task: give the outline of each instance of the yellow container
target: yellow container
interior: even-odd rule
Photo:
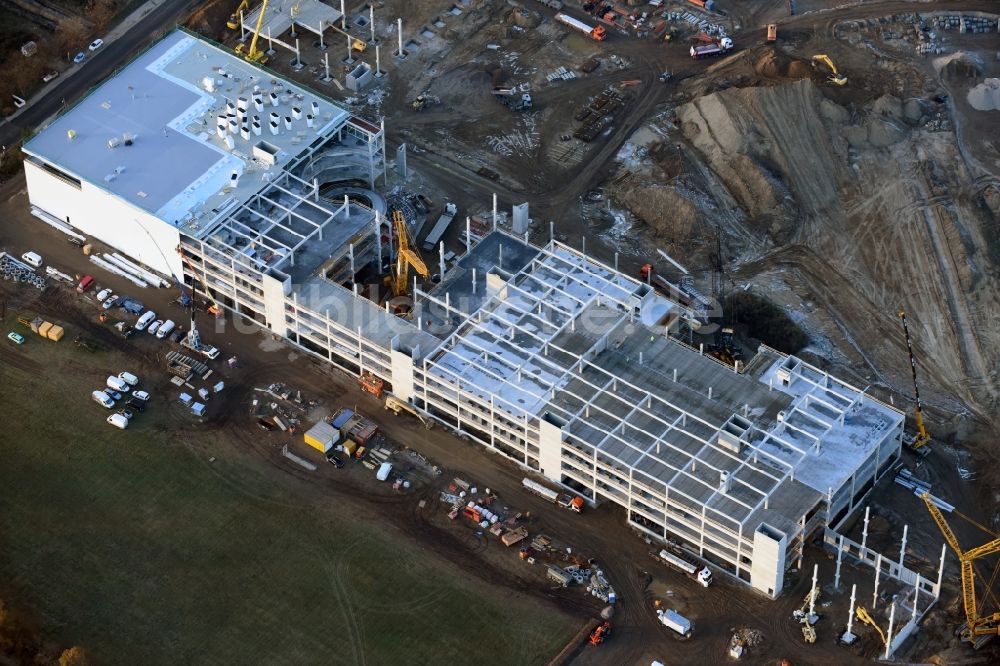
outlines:
[[[52,325],[49,321],[45,321],[38,327],[37,332],[40,336],[44,338],[48,337],[48,333]]]
[[[354,456],[357,449],[357,444],[351,440],[346,440],[343,442],[343,446],[348,456]]]
[[[47,335],[49,340],[58,342],[64,335],[65,331],[61,326],[53,324],[49,329]]]

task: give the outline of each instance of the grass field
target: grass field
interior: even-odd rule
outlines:
[[[562,613],[473,579],[382,526],[355,519],[336,503],[320,501],[255,458],[231,455],[208,433],[193,439],[163,431],[164,397],[129,430],[120,432],[104,422],[107,413],[88,396],[123,359],[114,353],[85,354],[65,340],[57,345],[31,337],[22,348],[8,344],[0,357],[0,403],[5,416],[0,435],[0,595],[35,613],[43,629],[62,644],[82,644],[99,663],[219,663],[316,664],[543,663],[573,635],[580,623]],[[8,361],[12,352],[45,364],[45,374],[35,374]]]

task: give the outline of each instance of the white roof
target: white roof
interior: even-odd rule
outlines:
[[[32,138],[23,150],[74,176],[105,189],[168,222],[181,227],[194,218],[205,224],[259,190],[273,174],[320,136],[327,136],[350,118],[350,114],[332,102],[242,60],[239,56],[178,29],[147,50]],[[263,140],[275,154],[272,165],[254,157],[254,146]],[[277,135],[270,131],[272,113],[277,114]],[[255,90],[264,103],[261,110],[254,107]],[[222,137],[217,130],[221,115],[226,121]],[[255,116],[262,130],[259,136],[252,131]],[[241,125],[248,128],[248,139],[241,136]],[[306,115],[313,115],[312,128],[307,127]],[[272,107],[270,93],[275,92],[277,105]],[[246,113],[237,113],[237,106],[246,107]],[[286,116],[292,127],[286,130]]]

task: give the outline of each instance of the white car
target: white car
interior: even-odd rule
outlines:
[[[140,400],[144,402],[148,401],[150,399],[150,395],[148,392],[141,390],[133,392],[133,397]]]
[[[148,326],[147,332],[150,334],[155,335],[160,327],[165,323],[161,320],[157,320]]]
[[[108,376],[106,383],[107,387],[122,394],[128,393],[130,389],[130,385],[120,378],[115,376]]]
[[[127,428],[129,423],[129,419],[123,415],[118,413],[109,415],[107,422],[112,425],[123,430]]]
[[[93,52],[99,49],[104,43],[102,39],[95,39],[89,46],[89,50]]]
[[[42,257],[38,254],[32,251],[30,251],[23,254],[21,258],[24,262],[36,268],[41,267],[43,262]]]
[[[175,328],[175,323],[171,320],[167,319],[162,325],[161,324],[156,332],[157,338],[162,339],[166,338]]]
[[[114,400],[103,391],[101,390],[92,392],[92,396],[93,400],[99,403],[104,407],[109,409],[113,408],[115,404]]]
[[[200,353],[209,359],[213,360],[217,358],[221,353],[219,349],[213,346],[209,345],[203,345],[199,350]]]
[[[153,322],[156,316],[154,311],[150,310],[143,314],[138,320],[135,326],[135,330],[141,331],[145,330],[148,325]]]
[[[112,290],[110,288],[106,288],[101,290],[97,293],[96,297],[99,302],[103,302],[109,298],[112,294]]]
[[[139,382],[139,378],[133,374],[125,371],[118,373],[118,378],[120,379],[132,387],[136,386]]]
[[[102,309],[106,310],[110,309],[116,305],[118,301],[118,297],[113,294],[103,301],[102,305]]]

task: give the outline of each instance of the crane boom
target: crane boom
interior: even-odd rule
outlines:
[[[883,631],[864,607],[858,605],[856,609],[855,613],[858,620],[873,627],[881,638],[883,644],[886,644],[886,637]]]
[[[968,640],[977,635],[1000,634],[1000,612],[980,617],[976,599],[974,561],[979,558],[1000,552],[1000,538],[996,538],[987,543],[967,551],[963,551],[953,531],[934,502],[929,493],[924,492],[920,496],[949,546],[959,558],[960,564],[963,605],[966,617],[967,627],[962,631],[963,639]]]
[[[410,266],[419,274],[425,278],[429,276],[429,271],[416,249],[410,246],[409,239],[404,216],[401,211],[395,210],[393,214],[393,221],[397,244],[397,252],[395,284],[395,290],[396,296],[403,296],[407,294],[408,286],[409,270]]]
[[[917,434],[910,447],[916,451],[926,445],[930,440],[930,436],[927,431],[923,419],[922,408],[917,379],[917,368],[910,335],[908,329],[905,311],[901,310],[897,313],[902,323],[910,362],[915,402],[915,420],[917,428]]]
[[[244,57],[247,61],[255,63],[264,63],[266,60],[265,52],[257,50],[257,45],[268,5],[268,0],[263,0],[257,21],[249,47]],[[242,53],[243,43],[236,48],[236,53]]]

